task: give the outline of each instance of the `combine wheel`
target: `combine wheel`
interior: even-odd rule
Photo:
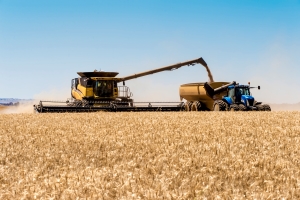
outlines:
[[[192,102],[188,101],[185,103],[185,111],[191,111],[191,108]]]
[[[198,101],[197,101],[193,102],[193,104],[191,106],[191,111],[200,111],[201,109],[201,103]]]
[[[230,107],[230,111],[239,111],[239,106],[236,104],[232,104]]]
[[[239,104],[238,106],[240,111],[246,111],[247,109],[245,105],[243,104]]]
[[[226,103],[224,101],[220,100],[216,100],[214,103],[214,107],[213,105],[214,111],[225,111],[226,109]]]
[[[71,101],[67,101],[67,105],[73,107],[81,107],[82,105],[82,101],[78,100],[74,100],[74,101],[69,102]]]
[[[268,104],[265,104],[261,106],[264,108],[264,111],[271,111],[271,109],[269,105]]]
[[[89,106],[89,102],[88,101],[84,99],[84,101],[83,99],[81,103],[82,107],[88,107]]]

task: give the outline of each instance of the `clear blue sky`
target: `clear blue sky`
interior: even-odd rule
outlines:
[[[258,100],[274,103],[293,103],[300,102],[300,0],[264,0],[192,0],[186,1],[168,0],[137,0],[125,1],[105,0],[101,1],[25,0],[0,0],[0,65],[1,71],[0,86],[1,98],[31,98],[64,99],[70,96],[70,79],[77,77],[76,71],[91,71],[95,69],[120,72],[120,77],[143,71],[193,59],[203,57],[210,67],[214,77],[215,81],[230,81],[235,80],[241,83],[246,83],[250,80],[252,85],[261,85],[261,91],[252,91]],[[208,80],[205,69],[199,65],[191,67],[186,67],[170,72],[165,72],[126,82],[131,88],[136,100],[179,100],[178,89],[181,84],[192,82],[203,82]]]

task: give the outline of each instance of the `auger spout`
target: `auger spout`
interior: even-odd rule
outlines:
[[[121,78],[119,82],[130,80],[132,79],[141,77],[146,76],[152,74],[158,73],[164,71],[170,71],[178,69],[184,66],[192,66],[196,64],[200,64],[204,66],[206,68],[208,68],[207,64],[201,56],[200,58],[184,62],[171,65],[164,67],[151,70],[135,74]]]

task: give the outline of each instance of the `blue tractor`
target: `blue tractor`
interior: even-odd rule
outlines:
[[[239,85],[234,81],[230,83],[214,89],[206,82],[204,85],[206,92],[211,98],[215,100],[214,102],[213,109],[215,111],[271,111],[270,105],[266,104],[262,104],[262,102],[257,102],[253,96],[251,94],[250,89],[256,87],[250,87],[250,82],[249,85]],[[222,97],[222,99],[216,99],[216,96],[221,93],[225,93],[223,92],[227,91],[227,94]],[[260,89],[260,85],[256,88]]]

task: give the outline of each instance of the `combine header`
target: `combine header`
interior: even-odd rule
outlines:
[[[125,112],[158,111],[184,111],[184,102],[133,102],[129,105],[126,106],[127,102],[111,101],[105,102],[101,101],[97,102],[93,102],[93,106],[86,105],[84,106],[80,105],[76,105],[71,102],[73,100],[69,100],[64,102],[56,101],[40,101],[39,105],[34,105],[35,110],[40,113],[50,113],[73,112],[96,112],[101,111],[118,112],[127,111]]]
[[[125,86],[125,81],[140,77],[165,71],[171,71],[184,66],[188,66],[197,64],[201,64],[207,68],[206,62],[201,58],[197,59],[188,61],[140,73],[120,78],[116,77],[119,72],[105,72],[101,71],[87,72],[76,72],[81,77],[72,79],[71,84],[71,99],[64,101],[40,101],[39,105],[34,105],[34,111],[41,113],[45,113],[49,112],[53,113],[60,112],[86,112],[109,111],[131,111],[135,112],[140,111],[179,111],[184,110],[184,102],[134,102],[129,87]],[[119,82],[123,82],[123,86],[118,86]]]

